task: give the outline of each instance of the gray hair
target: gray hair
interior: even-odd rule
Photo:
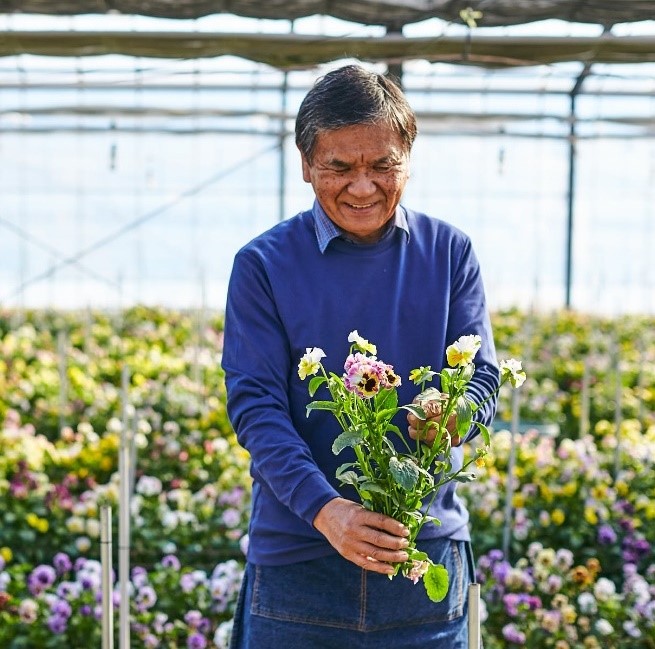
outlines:
[[[311,161],[315,148],[317,135],[321,132],[359,124],[383,124],[388,126],[399,134],[409,153],[417,134],[416,117],[401,89],[393,81],[381,74],[375,73],[356,65],[349,65],[330,72],[318,79],[302,101],[297,115],[295,133],[296,144],[307,160]]]

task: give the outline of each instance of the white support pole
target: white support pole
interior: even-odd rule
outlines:
[[[645,424],[645,401],[644,394],[646,389],[647,379],[644,369],[648,361],[648,356],[645,352],[648,348],[644,341],[644,337],[639,337],[637,348],[639,363],[639,370],[637,382],[638,408],[638,419],[642,426]],[[655,345],[651,344],[651,349],[655,349]]]
[[[119,628],[119,649],[130,649],[130,620],[129,577],[130,563],[129,555],[130,549],[130,459],[129,402],[128,388],[129,378],[129,371],[127,366],[123,364],[122,373],[122,400],[123,410],[121,436],[119,451],[119,567],[120,593]]]
[[[585,357],[584,363],[580,397],[581,401],[579,428],[579,437],[581,438],[588,434],[590,426],[590,361],[589,357]]]
[[[505,520],[503,534],[503,551],[505,559],[509,560],[512,531],[513,515],[514,473],[516,458],[516,441],[519,435],[519,415],[520,411],[519,390],[512,390],[512,412],[511,431],[510,452],[508,462],[506,485]]]
[[[60,330],[57,335],[57,347],[58,351],[60,387],[59,394],[59,430],[61,431],[66,424],[66,418],[65,414],[68,406],[68,390],[67,367],[67,339],[64,331]]]
[[[192,379],[199,390],[203,379],[200,363],[200,358],[204,345],[204,332],[206,316],[206,280],[204,267],[201,267],[199,271],[200,299],[200,306],[196,314],[195,331],[194,339],[195,337],[192,373]]]
[[[113,588],[112,565],[112,523],[111,516],[112,512],[111,507],[104,504],[101,508],[101,539],[100,543],[102,574],[102,649],[114,649],[114,644],[113,631],[114,627],[113,610]]]
[[[621,460],[620,456],[622,451],[621,436],[622,410],[622,377],[620,363],[620,347],[617,340],[615,351],[615,357],[614,361],[615,369],[615,415],[614,419],[616,442],[614,460],[614,480],[618,478]]]
[[[468,617],[468,649],[480,649],[481,643],[480,605],[480,584],[476,583],[469,584],[468,601],[469,612]]]

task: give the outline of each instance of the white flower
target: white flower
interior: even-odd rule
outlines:
[[[526,379],[526,375],[524,371],[522,371],[522,362],[515,359],[509,359],[500,361],[500,371],[502,380],[508,380],[514,388],[520,387]]]
[[[594,615],[597,611],[597,605],[595,597],[591,593],[587,592],[582,592],[578,597],[578,604],[580,608],[580,612],[586,615]]]
[[[603,618],[600,619],[595,622],[595,628],[598,633],[603,636],[607,636],[613,633],[614,629],[610,622]]]
[[[614,583],[610,580],[606,578],[602,577],[599,578],[594,587],[594,595],[598,601],[605,602],[609,600],[616,592],[616,587]]]
[[[162,481],[155,477],[142,475],[136,485],[135,490],[136,492],[145,496],[150,496],[159,495],[162,490]]]
[[[84,532],[85,528],[85,523],[84,519],[78,516],[73,516],[66,520],[66,526],[69,532],[73,534],[80,534]]]
[[[216,630],[213,640],[214,644],[217,649],[228,649],[232,633],[233,619],[220,624]]]
[[[96,519],[87,519],[86,524],[86,532],[89,537],[94,538],[98,538],[100,535],[100,522]]]
[[[377,347],[366,339],[359,335],[358,331],[356,330],[349,333],[348,342],[353,343],[363,352],[366,352],[370,354],[375,356],[377,353]]]
[[[298,366],[298,374],[301,380],[304,380],[307,376],[316,374],[319,369],[321,359],[326,356],[322,349],[316,347],[312,348],[306,348],[306,354],[301,359]]]
[[[85,536],[77,538],[75,542],[76,547],[79,552],[84,553],[89,550],[91,546],[91,542],[89,538]]]
[[[18,612],[21,622],[27,624],[31,624],[35,622],[37,618],[38,608],[38,604],[34,600],[30,599],[25,599],[20,603]]]

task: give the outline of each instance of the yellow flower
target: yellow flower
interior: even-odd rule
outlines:
[[[304,380],[307,376],[316,374],[320,367],[320,360],[326,356],[322,349],[315,347],[313,348],[306,348],[306,354],[301,359],[298,366],[298,374],[301,380]]]
[[[462,367],[471,364],[477,352],[481,346],[481,337],[478,335],[463,335],[454,343],[447,348],[446,352],[448,364],[452,367]]]
[[[562,495],[567,496],[572,496],[576,493],[577,489],[577,483],[573,482],[568,482],[562,487],[561,491]]]
[[[551,519],[554,524],[559,526],[563,524],[565,520],[565,513],[560,509],[555,509],[551,514]]]
[[[629,488],[627,484],[623,481],[622,480],[618,480],[615,484],[615,489],[616,487],[617,493],[621,496],[626,496],[629,492]]]
[[[517,493],[513,495],[512,500],[512,506],[515,508],[519,508],[523,507],[525,503],[525,499],[523,495],[524,494]]]
[[[28,525],[39,532],[43,533],[47,532],[49,528],[49,524],[47,520],[42,518],[31,512],[26,515],[25,519]]]
[[[584,512],[584,517],[587,522],[591,525],[596,525],[598,522],[598,518],[597,513],[592,507],[586,506]]]
[[[551,489],[545,484],[540,482],[539,487],[542,496],[546,502],[552,502],[553,498],[553,493]]]
[[[568,606],[563,607],[561,612],[564,620],[566,624],[572,624],[576,621],[577,615],[574,607],[570,605],[566,605]]]
[[[13,554],[12,549],[6,546],[3,546],[0,550],[0,556],[4,559],[5,563],[9,563],[13,558]]]
[[[478,468],[482,468],[486,466],[486,463],[484,457],[477,457],[475,461],[475,463]]]

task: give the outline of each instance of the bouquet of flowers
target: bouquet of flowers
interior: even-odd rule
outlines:
[[[473,360],[482,343],[479,335],[463,336],[447,348],[448,367],[436,373],[428,366],[412,370],[408,378],[419,387],[420,393],[412,404],[399,405],[397,391],[402,381],[391,366],[378,359],[376,346],[364,338],[355,330],[349,334],[350,352],[345,362],[343,376],[327,373],[321,361],[326,355],[320,347],[308,348],[298,364],[298,374],[302,380],[312,375],[308,388],[311,398],[324,383],[332,399],[311,401],[307,406],[307,417],[314,410],[331,411],[343,431],[334,441],[332,451],[336,456],[346,448],[353,448],[355,461],[342,464],[335,474],[341,484],[353,486],[366,509],[388,515],[404,524],[410,530],[407,562],[397,565],[393,576],[399,573],[417,583],[422,577],[428,596],[435,602],[442,601],[448,590],[448,573],[443,565],[433,563],[427,555],[416,548],[416,538],[422,527],[429,522],[439,525],[440,521],[427,513],[441,487],[452,480],[467,482],[475,479],[475,474],[467,470],[472,463],[483,467],[490,441],[488,427],[474,419],[475,412],[498,391],[491,392],[481,404],[475,404],[466,396],[467,386],[475,372]],[[472,426],[478,426],[484,442],[459,470],[452,470],[451,455],[453,440],[464,437]],[[415,444],[391,421],[401,409],[411,413],[421,422]],[[516,388],[526,379],[520,361],[511,359],[500,363],[501,385],[509,381]],[[424,387],[438,373],[442,389]],[[391,435],[400,439],[399,449],[392,441]]]

